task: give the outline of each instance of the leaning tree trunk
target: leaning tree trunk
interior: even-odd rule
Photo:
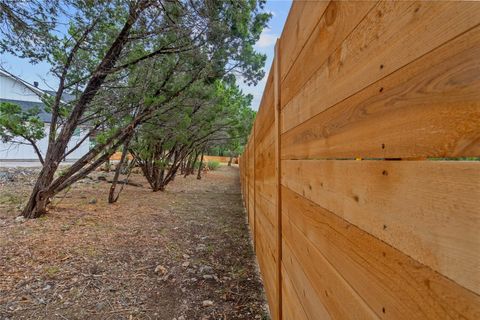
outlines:
[[[130,138],[128,138],[125,142],[123,148],[120,160],[117,166],[109,193],[108,202],[110,203],[114,203],[118,200],[120,193],[120,191],[116,197],[115,195],[115,191],[121,171],[127,157],[128,153],[128,147],[130,142]]]
[[[23,210],[22,215],[26,218],[32,219],[37,218],[46,213],[47,207],[53,194],[49,187],[53,180],[56,171],[59,165],[52,161],[45,161],[49,165],[45,165],[42,169],[35,185],[30,196],[29,200],[27,204]]]
[[[68,168],[66,170],[63,175],[58,177],[54,180],[55,173],[63,156],[68,140],[62,138],[62,144],[55,144],[51,152],[47,151],[45,163],[38,177],[35,185],[30,196],[29,200],[22,213],[25,218],[37,218],[46,213],[47,206],[54,195],[86,176],[105,162],[112,154],[112,152],[107,152],[101,156],[95,159],[106,145],[97,146],[92,149]],[[126,132],[122,133],[124,135],[118,137],[118,141],[110,145],[112,149],[118,148],[125,140],[132,129],[128,128]]]
[[[191,174],[195,173],[194,172],[194,168],[197,161],[198,155],[199,154],[195,151],[192,151],[192,152],[188,158],[188,160],[186,163],[184,170],[184,178],[185,178]]]
[[[196,151],[195,150],[193,160],[191,164],[190,168],[188,168],[189,172],[189,174],[194,174],[195,170],[195,166],[197,162],[198,158],[198,152]]]
[[[197,179],[199,180],[203,177],[201,177],[201,173],[203,165],[204,155],[204,149],[203,151],[202,149],[200,162],[197,175]]]
[[[69,141],[80,119],[84,113],[86,108],[93,99],[117,61],[121,55],[123,49],[129,39],[130,30],[137,20],[140,14],[146,7],[140,8],[138,7],[131,11],[126,22],[107,52],[96,68],[85,87],[85,88],[72,110],[68,118],[59,133],[57,138],[54,138],[55,130],[52,131],[43,168],[32,191],[30,198],[22,213],[25,218],[36,218],[46,213],[46,209],[51,197],[64,185],[59,182],[60,186],[55,186],[54,176],[59,164],[63,158]],[[81,163],[77,163],[72,166],[80,169],[89,162],[87,161]],[[75,178],[71,177],[71,183],[72,183],[83,177],[79,175]],[[95,162],[97,166],[102,164],[105,160],[101,156],[102,162],[100,163]],[[54,111],[52,117],[57,115]],[[84,173],[88,173],[88,170],[84,170]],[[60,181],[64,179],[56,179]]]

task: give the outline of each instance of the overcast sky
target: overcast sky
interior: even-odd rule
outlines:
[[[264,30],[256,46],[257,51],[267,54],[267,60],[265,66],[265,78],[255,86],[250,87],[242,83],[238,83],[244,92],[252,94],[254,98],[252,104],[253,110],[258,110],[259,104],[261,99],[269,69],[271,65],[274,54],[274,48],[276,39],[280,36],[291,5],[291,0],[267,0],[264,10],[273,14],[269,23],[268,28]],[[50,66],[46,63],[41,63],[33,65],[26,60],[15,57],[9,54],[3,54],[0,57],[0,66],[13,74],[30,83],[37,81],[40,88],[47,89],[56,90],[56,86],[59,82],[49,72]]]

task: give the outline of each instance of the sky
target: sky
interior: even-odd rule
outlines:
[[[271,13],[272,17],[268,24],[268,28],[264,29],[255,47],[257,51],[266,54],[267,58],[264,68],[265,72],[265,77],[255,86],[250,87],[240,82],[238,83],[244,93],[248,93],[253,95],[253,99],[251,107],[255,110],[258,110],[268,75],[274,55],[274,49],[277,38],[279,38],[281,34],[291,6],[292,0],[267,0],[264,10]]]
[[[248,86],[242,82],[238,83],[244,93],[253,94],[252,109],[258,110],[264,88],[268,74],[274,55],[274,50],[276,39],[280,36],[291,5],[291,0],[267,0],[264,11],[272,14],[272,17],[268,24],[268,26],[262,33],[255,47],[257,51],[266,54],[267,58],[265,65],[265,77],[255,86]],[[56,86],[58,82],[55,77],[49,73],[50,67],[49,63],[39,63],[34,65],[30,64],[27,60],[18,58],[9,54],[2,54],[0,57],[0,66],[11,73],[30,83],[39,82],[39,87],[45,89],[56,90]]]

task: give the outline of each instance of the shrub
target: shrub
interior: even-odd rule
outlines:
[[[215,170],[220,166],[220,162],[216,161],[208,161],[208,162],[207,166],[209,170]]]

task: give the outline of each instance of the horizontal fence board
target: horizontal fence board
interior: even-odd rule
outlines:
[[[275,180],[271,179],[267,181],[265,180],[258,180],[263,182],[261,184],[257,189],[257,196],[261,197],[267,201],[269,206],[273,206],[274,204],[274,193],[276,189]]]
[[[282,55],[280,61],[281,79],[284,79],[303,47],[321,18],[329,3],[329,1],[322,1],[294,1],[293,3],[283,30],[281,38],[280,51]]]
[[[251,177],[250,176],[248,187],[247,185],[249,196],[248,207],[249,223],[253,239],[255,242],[255,235],[256,235],[255,231],[255,227],[254,220],[255,222],[254,215],[254,207],[255,203],[254,198],[254,192],[253,173]]]
[[[276,238],[276,228],[269,219],[268,215],[269,214],[259,210],[259,212],[256,212],[255,217],[256,221],[257,233],[260,232],[263,234],[265,240],[267,241],[270,251],[274,253],[275,252]],[[271,259],[273,263],[277,259]]]
[[[419,2],[385,1],[378,4],[346,39],[342,44],[329,58],[328,63],[319,68],[303,88],[283,109],[284,113],[282,128],[283,132],[289,130],[389,74],[480,23],[480,11],[477,4],[473,2]]]
[[[276,260],[275,261],[276,254],[275,247],[275,243],[270,241],[266,236],[267,233],[264,231],[264,227],[262,222],[258,221],[258,216],[256,217],[257,221],[257,257],[265,288],[268,300],[270,306],[275,306],[278,300],[277,283],[277,276],[275,272]],[[271,312],[274,313],[276,312],[275,308],[271,308]],[[272,316],[276,316],[273,313]]]
[[[480,293],[480,217],[479,213],[480,185],[480,162],[430,161],[387,161],[323,160],[283,160],[282,165],[282,184],[316,203],[369,233],[390,244],[424,264],[445,275],[474,292]]]
[[[282,302],[283,310],[283,320],[309,320],[303,309],[301,302],[293,287],[292,280],[291,282],[289,275],[282,264],[282,274],[283,278],[282,285],[282,292],[283,304]],[[330,319],[328,314],[325,310],[324,314],[318,316],[323,320],[327,320]]]
[[[226,163],[230,162],[230,157],[226,156],[215,156],[205,155],[204,158],[204,162],[215,161],[222,163]],[[238,163],[238,159],[236,157],[232,157],[232,163]]]
[[[330,315],[323,304],[318,301],[317,296],[312,284],[306,276],[299,263],[294,256],[290,254],[289,246],[284,242],[282,246],[283,250],[282,257],[282,262],[286,272],[290,277],[293,288],[308,319],[330,318]]]
[[[276,279],[275,274],[271,271],[275,270],[275,265],[271,258],[274,253],[269,246],[268,240],[264,236],[262,233],[259,233],[257,243],[257,257],[262,275],[263,280],[266,290],[268,297],[269,303],[275,302],[276,296]]]
[[[261,212],[261,213],[267,220],[272,227],[272,228],[276,229],[277,227],[277,220],[274,201],[263,196],[265,195],[261,194],[257,194],[257,200],[258,204],[257,209],[258,207]]]
[[[480,27],[476,27],[463,35],[431,52],[423,57],[329,109],[321,113],[299,126],[282,135],[282,158],[287,159],[359,157],[391,158],[426,157],[480,156]]]
[[[258,144],[256,144],[256,154],[257,158],[263,158],[263,160],[274,161],[274,159],[269,159],[272,155],[272,150],[274,143],[274,130],[273,126],[274,125],[270,126],[268,131],[266,131],[264,137],[258,141]],[[263,168],[264,167],[268,166],[270,164],[263,163],[258,164]]]
[[[286,187],[282,187],[283,207],[284,214],[288,216],[290,220],[304,235],[324,256],[339,273],[377,314],[389,319],[477,319],[480,315],[480,297],[404,254],[375,237],[351,224]]]
[[[329,4],[317,25],[283,81],[283,85],[281,95],[282,106],[289,102],[293,97],[304,85],[312,75],[327,59],[364,17],[371,8],[375,6],[375,1],[358,1],[354,2],[342,1],[332,1]]]
[[[362,299],[326,260],[319,254],[315,255],[315,249],[300,232],[295,232],[294,234],[292,225],[289,220],[284,221],[283,231],[284,230],[283,236],[284,240],[282,257],[287,270],[291,270],[293,284],[297,284],[303,288],[308,288],[303,290],[304,295],[301,300],[303,307],[310,319],[315,319],[317,314],[324,310],[334,319],[379,319],[378,317]]]
[[[480,157],[480,3],[453,1],[381,1],[294,1],[281,36],[275,47],[275,53],[253,128],[240,161],[241,186],[257,257],[273,320],[364,319],[480,319],[480,161],[433,161],[428,158]]]
[[[274,122],[273,89],[273,76],[271,71],[267,78],[266,82],[265,87],[261,101],[256,117],[255,125],[257,126],[255,132],[255,143],[256,143],[265,136],[267,135],[267,131],[272,130],[270,127],[273,126]]]
[[[264,148],[264,152],[258,155],[258,167],[259,167],[256,171],[256,181],[258,181],[256,188],[256,191],[266,198],[273,202],[274,201],[276,186],[275,174],[274,151],[274,145],[272,145],[265,149]]]

